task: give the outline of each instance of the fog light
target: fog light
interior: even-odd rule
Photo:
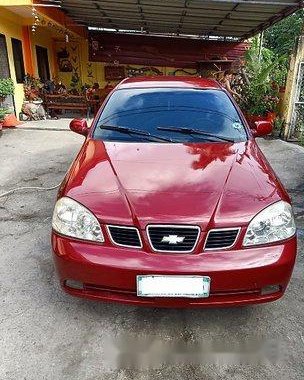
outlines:
[[[261,295],[267,295],[279,292],[280,290],[280,285],[268,285],[270,286],[263,287],[261,291]]]
[[[65,285],[70,288],[76,289],[83,290],[83,283],[79,281],[70,279],[69,279],[65,281]]]

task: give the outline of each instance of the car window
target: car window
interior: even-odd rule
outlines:
[[[141,141],[146,140],[146,136],[103,128],[104,126],[129,128],[147,132],[151,134],[170,139],[175,142],[197,142],[205,140],[219,142],[219,139],[212,138],[208,135],[224,137],[237,141],[245,141],[247,137],[246,131],[235,107],[225,92],[221,90],[168,88],[138,89],[139,88],[116,90],[111,96],[105,106],[98,120],[93,137],[107,141]],[[188,132],[184,129],[193,129],[205,132],[207,136]],[[173,129],[183,128],[182,133]],[[170,127],[170,130],[162,130],[162,127]]]

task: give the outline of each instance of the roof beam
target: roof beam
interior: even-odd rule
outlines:
[[[274,6],[286,6],[284,7],[292,6],[296,6],[297,4],[297,2],[295,1],[289,2],[271,1],[267,1],[267,2],[260,0],[261,1],[257,0],[208,0],[208,2],[216,3],[245,4],[261,5]]]

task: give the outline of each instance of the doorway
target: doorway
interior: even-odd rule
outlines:
[[[50,73],[48,56],[48,52],[47,48],[46,48],[36,45],[36,54],[37,60],[38,74],[40,79],[43,83],[50,79]]]

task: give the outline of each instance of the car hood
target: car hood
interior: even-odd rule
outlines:
[[[62,185],[59,195],[66,195],[80,202],[92,211],[101,221],[117,224],[137,225],[143,228],[149,223],[182,224],[198,224],[203,229],[219,226],[224,227],[246,225],[254,215],[266,206],[287,196],[266,160],[254,141],[235,143],[189,143],[185,144],[106,142],[87,139],[72,166]]]

